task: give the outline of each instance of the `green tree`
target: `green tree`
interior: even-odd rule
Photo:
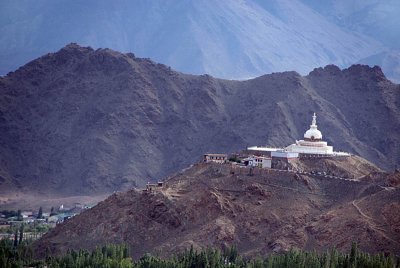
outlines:
[[[352,245],[350,254],[349,263],[349,267],[356,267],[358,254],[357,243],[353,242]]]
[[[42,207],[40,207],[38,213],[37,219],[43,219],[43,214]]]
[[[18,210],[17,215],[17,221],[23,221],[23,218],[21,210]]]
[[[14,235],[14,247],[15,249],[18,245],[18,230],[16,227]]]
[[[53,216],[57,214],[55,211],[54,207],[51,207],[50,216]]]
[[[17,244],[21,244],[23,240],[24,228],[24,224],[21,224],[19,230],[20,234],[19,232],[19,243]]]

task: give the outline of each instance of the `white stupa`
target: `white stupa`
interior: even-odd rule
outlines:
[[[334,154],[332,146],[328,146],[326,142],[322,140],[322,133],[318,130],[316,122],[316,114],[314,113],[312,117],[312,124],[310,125],[310,129],[305,132],[304,136],[304,140],[300,140],[295,143],[290,145],[285,148],[285,151],[289,152],[293,152],[307,154]]]

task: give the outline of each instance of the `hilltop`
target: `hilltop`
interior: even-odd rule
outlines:
[[[250,145],[285,146],[300,138],[308,127],[310,115],[317,111],[319,118],[319,126],[329,144],[333,145],[335,149],[360,155],[384,169],[392,169],[399,163],[400,125],[400,87],[386,79],[380,68],[358,65],[342,70],[332,65],[315,69],[306,77],[294,72],[275,73],[244,81],[222,80],[206,75],[196,76],[179,73],[164,65],[145,59],[107,49],[94,49],[73,44],[69,44],[58,52],[44,55],[0,79],[0,189],[3,198],[7,200],[7,193],[19,192],[20,198],[27,194],[43,197],[48,194],[64,197],[75,195],[97,195],[144,185],[148,181],[155,180],[177,171],[197,161],[204,152],[233,152],[241,150]]]
[[[379,171],[376,167],[357,157],[350,157],[336,161],[337,167],[329,169],[337,174],[360,164],[365,165],[374,173],[374,179],[356,172],[348,175],[355,176],[354,181],[346,178],[267,169],[254,169],[250,174],[249,169],[228,164],[202,163],[194,165],[166,179],[163,186],[154,188],[150,191],[133,189],[123,193],[116,193],[93,208],[61,224],[46,234],[34,244],[35,250],[41,256],[47,249],[56,254],[64,252],[69,248],[77,249],[82,248],[91,249],[99,245],[110,243],[128,243],[135,258],[149,252],[166,256],[192,246],[197,249],[210,246],[220,248],[236,245],[240,253],[252,256],[275,252],[286,251],[293,247],[302,249],[322,251],[334,247],[341,251],[348,251],[352,242],[357,242],[362,250],[372,253],[383,252],[400,254],[400,229],[398,211],[400,207],[400,173],[389,174]],[[316,165],[320,167],[324,166],[327,160],[322,158]],[[303,166],[309,166],[304,161]]]

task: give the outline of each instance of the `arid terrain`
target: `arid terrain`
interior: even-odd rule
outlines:
[[[317,68],[306,76],[302,76],[295,72],[275,73],[244,81],[220,80],[207,75],[196,76],[176,72],[167,66],[155,63],[148,59],[137,58],[131,53],[124,54],[108,49],[94,49],[71,44],[57,52],[44,55],[0,79],[0,193],[2,197],[8,195],[17,196],[53,195],[62,197],[103,195],[133,187],[141,187],[148,181],[154,181],[194,163],[206,152],[226,153],[241,150],[251,145],[285,146],[301,138],[310,123],[312,113],[317,112],[318,125],[328,143],[334,146],[335,150],[347,151],[361,156],[387,170],[393,170],[400,162],[400,87],[386,79],[380,68],[358,65],[342,70],[333,65]]]
[[[62,205],[68,208],[72,208],[78,204],[85,206],[92,206],[103,200],[109,196],[109,194],[87,195],[80,195],[72,196],[74,195],[63,196],[55,194],[39,193],[34,192],[30,194],[29,192],[22,192],[22,193],[18,191],[14,192],[10,192],[1,194],[0,199],[0,209],[9,210],[13,210],[17,211],[20,209],[36,211],[40,207],[49,212],[52,206],[57,208]]]
[[[356,156],[338,160],[325,171],[336,176],[321,175],[266,169],[252,169],[225,164],[198,163],[166,179],[163,187],[156,187],[151,191],[132,189],[127,192],[114,194],[94,207],[57,226],[34,244],[36,253],[43,256],[46,251],[58,254],[70,248],[90,248],[109,243],[128,243],[134,257],[139,257],[146,253],[159,254],[166,256],[190,247],[201,248],[211,246],[221,248],[231,245],[236,245],[241,253],[248,255],[261,255],[271,252],[280,252],[295,248],[322,251],[334,247],[342,251],[348,251],[352,242],[357,242],[362,250],[372,253],[379,252],[400,254],[400,172],[389,174],[383,172],[370,163],[368,167],[372,175],[366,175],[355,172],[349,174],[353,179],[339,175],[357,165],[367,165],[366,161]],[[328,166],[326,158],[315,161],[313,168],[319,170]],[[308,163],[302,163],[303,167]]]

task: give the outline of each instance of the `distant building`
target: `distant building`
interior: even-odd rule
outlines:
[[[286,151],[299,153],[306,154],[333,154],[333,146],[328,146],[326,142],[322,140],[322,132],[317,129],[316,118],[316,114],[314,113],[312,118],[312,124],[310,125],[310,129],[305,132],[304,136],[304,140],[296,140],[295,144],[292,144],[285,148]]]
[[[243,161],[247,166],[265,168],[271,168],[271,159],[270,157],[258,156],[249,156],[248,158],[244,159],[243,160]]]
[[[211,162],[220,163],[225,163],[227,160],[227,154],[204,154],[203,158],[203,162],[207,163]]]
[[[163,182],[161,181],[156,182],[158,183],[152,183],[148,182],[146,185],[146,187],[145,191],[148,191],[152,192],[150,191],[157,189],[155,188],[159,188],[163,187]]]
[[[272,168],[275,169],[287,170],[290,169],[292,161],[296,160],[299,156],[299,153],[293,152],[289,152],[283,150],[279,151],[271,152],[272,159],[271,164]]]
[[[27,218],[33,216],[33,212],[31,211],[22,211],[21,214],[23,218]]]
[[[284,150],[284,148],[263,147],[256,146],[251,146],[253,147],[248,147],[246,151],[243,151],[249,155],[263,156],[270,157],[271,157],[271,153],[280,150]]]
[[[328,146],[327,142],[322,140],[322,133],[318,130],[316,122],[316,114],[314,113],[312,117],[312,122],[309,129],[305,132],[303,140],[296,140],[295,143],[288,146],[284,148],[258,147],[256,146],[250,147],[246,150],[261,153],[265,155],[269,154],[272,158],[276,157],[281,158],[288,158],[286,159],[294,158],[294,155],[288,154],[291,153],[298,154],[295,157],[307,155],[320,156],[349,156],[350,154],[343,152],[334,152],[332,146]]]
[[[291,159],[298,158],[299,154],[300,153],[294,152],[290,152],[282,150],[283,151],[277,151],[271,152],[271,157],[278,158],[284,158]]]

